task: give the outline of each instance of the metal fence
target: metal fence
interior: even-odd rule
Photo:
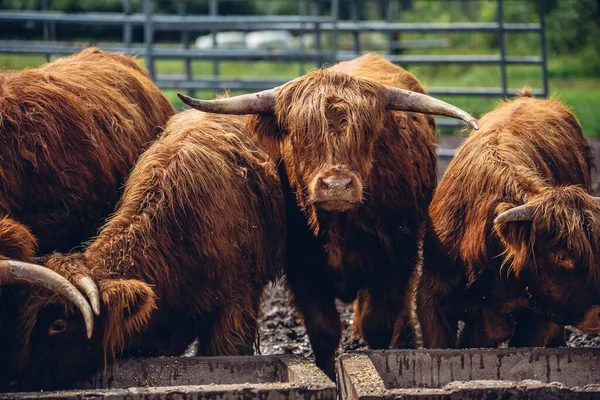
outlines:
[[[239,76],[223,76],[220,66],[227,61],[264,61],[294,63],[298,64],[298,74],[303,74],[307,69],[354,58],[366,49],[360,36],[366,32],[377,32],[386,36],[386,46],[380,53],[393,62],[401,65],[472,64],[497,65],[500,72],[500,85],[496,87],[432,87],[427,89],[432,95],[506,97],[514,94],[519,90],[510,87],[507,78],[507,66],[521,64],[537,66],[541,69],[542,82],[539,88],[534,88],[534,95],[548,96],[548,79],[546,59],[543,0],[538,0],[539,16],[537,21],[529,23],[505,23],[503,0],[497,0],[497,22],[425,23],[397,23],[398,0],[370,0],[379,6],[380,14],[377,19],[362,20],[358,9],[366,0],[290,0],[298,3],[298,15],[220,15],[219,0],[209,0],[209,12],[205,15],[187,15],[185,0],[175,0],[177,14],[159,14],[153,12],[154,0],[143,0],[138,10],[134,10],[132,0],[123,0],[122,12],[63,13],[50,10],[49,0],[41,0],[40,9],[26,11],[0,10],[0,23],[28,22],[42,24],[43,32],[41,40],[0,40],[0,53],[31,54],[70,54],[83,49],[89,43],[75,43],[69,40],[56,40],[56,25],[110,26],[122,30],[122,41],[118,43],[93,43],[106,51],[120,51],[145,57],[147,70],[161,89],[230,91],[256,91],[280,85],[289,79],[279,78],[249,78],[240,72]],[[401,52],[408,44],[398,41],[396,36],[407,33],[433,33],[449,33],[496,34],[499,42],[499,54],[485,55],[408,55]],[[192,33],[199,30],[209,31],[212,36],[213,44],[217,45],[217,33],[223,31],[286,30],[295,35],[311,35],[313,44],[310,48],[302,44],[296,49],[233,49],[211,48],[200,49],[193,46]],[[506,37],[510,34],[539,34],[540,49],[529,56],[508,56],[506,49]],[[156,62],[165,59],[183,60],[182,74],[165,74],[157,71]],[[180,32],[179,44],[156,43],[155,36],[161,32]],[[208,74],[194,75],[192,64],[198,60],[211,60],[212,70]],[[342,49],[339,44],[340,35],[351,35],[353,44],[350,49]],[[134,41],[133,29],[143,29],[143,41]],[[438,119],[438,124],[451,126],[457,123],[447,119]],[[340,6],[351,16],[343,20],[339,18]],[[320,11],[327,2],[328,14]]]

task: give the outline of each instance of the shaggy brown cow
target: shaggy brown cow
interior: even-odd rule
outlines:
[[[224,100],[202,101],[179,95],[187,104],[206,111],[239,114],[263,114],[249,117],[247,128],[274,157],[281,157],[288,226],[288,243],[287,278],[294,300],[304,319],[318,366],[335,380],[334,356],[342,334],[335,298],[350,302],[359,296],[355,327],[372,348],[389,347],[396,319],[405,320],[404,301],[409,276],[415,264],[427,207],[436,183],[435,127],[432,117],[407,112],[447,115],[475,123],[472,117],[455,107],[420,93],[424,91],[414,76],[376,54],[368,54],[352,61],[340,63],[327,70],[313,71],[276,89]],[[402,337],[396,345],[407,346],[411,330],[408,325],[399,323]]]
[[[113,211],[126,177],[137,158],[155,138],[175,111],[151,80],[132,58],[123,54],[110,54],[91,48],[70,57],[62,58],[39,68],[0,73],[0,255],[16,259],[28,260],[37,253],[46,254],[56,250],[66,252],[96,234],[104,219]]]
[[[518,99],[503,103],[479,120],[481,129],[466,140],[447,169],[429,208],[430,219],[424,241],[424,265],[417,291],[417,313],[422,332],[423,346],[427,348],[445,348],[457,346],[457,320],[466,322],[458,346],[495,346],[509,339],[512,346],[552,346],[564,344],[563,325],[572,324],[587,332],[600,332],[600,299],[598,288],[600,273],[600,204],[590,193],[592,158],[581,128],[574,115],[558,101],[534,99],[526,89]]]
[[[29,389],[59,387],[98,368],[107,357],[126,355],[139,356],[180,355],[197,336],[201,355],[251,355],[257,332],[257,319],[263,286],[283,272],[285,236],[284,204],[280,181],[274,166],[243,132],[244,118],[209,115],[190,110],[172,118],[163,134],[139,159],[129,177],[117,210],[85,252],[71,255],[53,254],[46,263],[47,267],[75,283],[82,277],[90,277],[99,289],[93,297],[92,306],[100,310],[91,339],[85,339],[85,332],[91,333],[94,322],[87,309],[84,319],[74,306],[86,309],[74,295],[72,301],[41,288],[35,288],[23,309],[16,333],[15,354],[11,356],[18,386]],[[0,272],[14,264],[10,261],[0,262]],[[17,269],[11,276],[17,279],[22,276]]]
[[[59,251],[69,251],[96,234],[103,221],[114,209],[126,177],[137,158],[154,139],[175,111],[151,80],[132,58],[122,54],[110,54],[91,48],[73,56],[60,59],[36,69],[0,73],[0,259],[6,257],[31,262],[33,255]],[[26,295],[27,287],[22,285],[18,292],[5,287],[0,294],[0,344],[8,343],[3,337],[5,330],[15,325],[17,296]],[[2,348],[0,352],[0,365],[7,352]],[[85,281],[77,284],[85,287]]]

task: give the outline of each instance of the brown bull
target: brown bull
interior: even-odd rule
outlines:
[[[29,262],[36,254],[44,254],[54,251],[69,251],[96,234],[103,221],[114,209],[126,177],[137,158],[154,139],[175,111],[151,80],[132,58],[122,54],[108,54],[92,48],[70,57],[63,58],[38,68],[15,72],[0,72],[0,259],[6,257]],[[6,355],[4,333],[16,324],[18,295],[26,295],[27,286],[21,286],[18,292],[5,287],[0,294],[0,365]],[[7,279],[0,273],[0,283]]]
[[[247,128],[273,156],[282,160],[280,173],[284,186],[288,222],[287,261],[287,279],[295,303],[303,317],[318,366],[335,380],[333,359],[341,337],[340,318],[335,306],[336,297],[348,302],[358,297],[355,330],[374,348],[389,347],[397,319],[400,340],[393,345],[404,346],[410,343],[411,329],[406,323],[405,296],[409,277],[416,261],[428,204],[436,183],[435,125],[432,118],[418,113],[447,115],[475,123],[471,116],[455,107],[423,94],[423,89],[414,76],[377,55],[369,54],[348,62],[342,62],[327,70],[314,71],[272,90],[223,100],[203,101],[179,95],[188,105],[205,111],[236,114],[260,114],[248,117]]]
[[[590,170],[593,164],[590,150],[574,115],[557,100],[537,100],[526,89],[518,99],[503,103],[479,120],[481,129],[466,140],[445,172],[429,208],[430,219],[424,241],[424,265],[417,291],[417,314],[421,326],[423,345],[427,348],[445,348],[459,346],[495,346],[507,340],[512,347],[564,345],[563,324],[573,324],[587,332],[600,332],[600,299],[598,289],[600,274],[600,204],[591,194]],[[457,322],[465,321],[465,327],[457,341]]]
[[[6,380],[9,372],[19,388],[31,389],[60,387],[97,369],[107,357],[180,355],[195,338],[199,338],[199,355],[251,355],[257,336],[257,319],[263,286],[283,272],[285,236],[284,204],[280,181],[275,168],[243,132],[244,118],[208,115],[189,110],[172,118],[162,136],[140,157],[127,181],[117,210],[84,253],[65,255],[56,253],[49,258],[45,268],[11,261],[0,261],[0,276],[19,282],[25,277],[38,279],[58,295],[38,286],[34,288],[22,311],[14,333],[10,367],[0,373],[0,379]],[[90,298],[92,310],[84,297],[68,282],[79,282],[83,276],[93,283],[86,294]]]

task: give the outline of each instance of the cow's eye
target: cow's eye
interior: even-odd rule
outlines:
[[[65,332],[68,326],[68,322],[66,320],[62,319],[57,319],[52,323],[48,329],[48,334],[51,336],[59,334]]]
[[[560,250],[555,253],[554,252],[555,263],[562,267],[566,268],[567,269],[573,269],[575,265],[575,261],[571,254],[564,250]]]

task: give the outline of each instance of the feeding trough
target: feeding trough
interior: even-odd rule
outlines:
[[[567,348],[549,349],[534,348],[530,349],[479,349],[457,350],[399,350],[347,353],[338,358],[337,367],[341,398],[347,400],[370,399],[425,399],[500,398],[504,399],[553,398],[587,399],[600,398],[600,349],[586,348]]]
[[[290,355],[275,356],[233,357],[213,357],[130,359],[118,362],[108,367],[106,373],[100,372],[95,376],[76,385],[74,389],[62,391],[0,394],[0,399],[89,399],[93,398],[108,399],[146,400],[155,399],[203,399],[226,400],[256,399],[267,400],[299,399],[306,400],[336,400],[336,386],[312,363],[303,358]]]

